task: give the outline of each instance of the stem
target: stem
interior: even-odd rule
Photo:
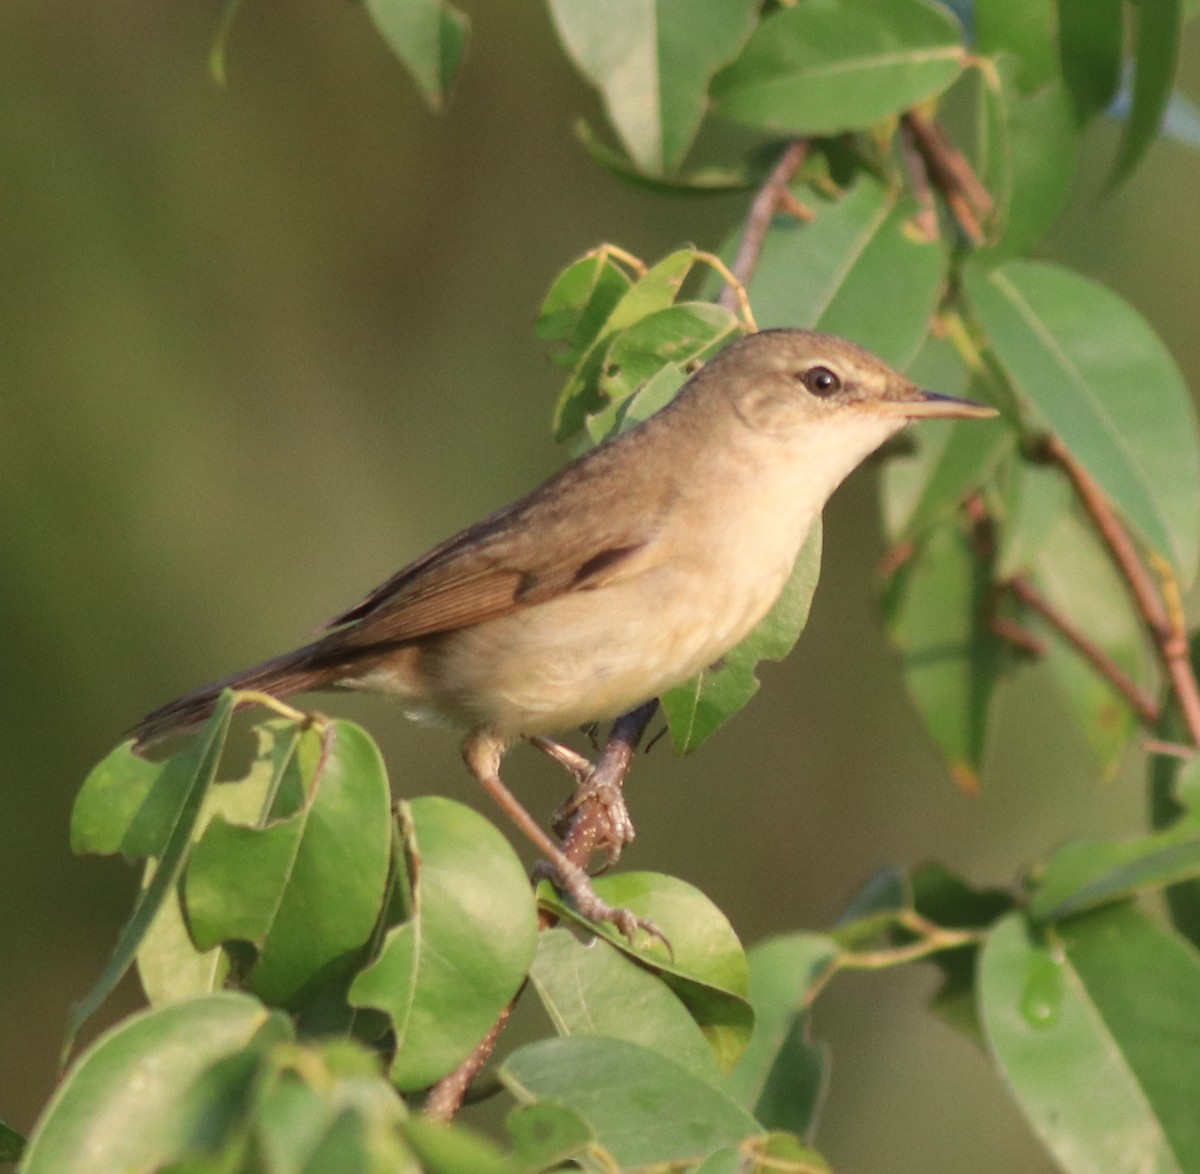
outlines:
[[[434,1086],[426,1101],[424,1111],[428,1117],[448,1122],[456,1115],[470,1086],[488,1062],[520,996],[519,992],[502,1012],[485,1037],[458,1067]],[[593,784],[606,784],[622,787],[631,767],[638,746],[659,705],[656,698],[619,717],[614,723],[603,753],[597,762],[592,777]],[[577,867],[585,867],[598,843],[607,835],[607,810],[601,802],[584,800],[575,812],[562,845],[562,853]],[[539,929],[551,928],[558,921],[554,914],[542,909],[539,913]]]
[[[1021,602],[1039,614],[1123,696],[1145,724],[1154,725],[1159,719],[1159,708],[1155,701],[1123,670],[1119,664],[1039,593],[1026,576],[1018,574],[1009,581],[1008,587]]]
[[[1167,609],[1150,574],[1142,563],[1133,540],[1113,509],[1106,495],[1091,475],[1073,456],[1058,438],[1053,437],[1046,443],[1050,457],[1063,468],[1127,583],[1135,604],[1147,627],[1169,678],[1192,742],[1200,748],[1200,688],[1191,665],[1187,634],[1178,608]]]
[[[796,140],[789,145],[752,202],[732,271],[743,287],[748,285],[758,264],[767,230],[787,191],[789,183],[804,162],[808,146],[806,140]],[[728,284],[720,295],[719,303],[732,311],[737,308],[738,302],[734,287]]]
[[[995,208],[992,197],[975,174],[964,156],[934,120],[915,110],[911,110],[902,115],[902,125],[910,137],[912,145],[924,164],[930,182],[940,192],[963,231],[975,246],[983,245],[986,238],[980,222]]]

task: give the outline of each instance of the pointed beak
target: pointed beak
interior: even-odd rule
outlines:
[[[871,407],[886,414],[912,418],[991,418],[999,414],[995,408],[970,400],[928,391],[911,385],[905,389],[903,397],[880,399],[871,402]]]

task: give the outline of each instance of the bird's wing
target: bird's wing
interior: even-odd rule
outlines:
[[[573,591],[593,589],[654,564],[662,524],[672,498],[672,489],[664,483],[645,487],[651,498],[639,498],[636,508],[623,507],[607,479],[612,464],[599,449],[591,457],[568,468],[532,494],[458,534],[393,576],[357,605],[329,622],[339,645],[346,649],[406,641],[475,624]]]

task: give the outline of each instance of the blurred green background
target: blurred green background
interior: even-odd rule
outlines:
[[[97,977],[128,908],[137,877],[114,860],[74,859],[66,846],[70,802],[85,773],[142,713],[193,685],[290,646],[436,540],[524,491],[564,461],[547,428],[558,377],[532,332],[538,302],[555,274],[583,250],[608,239],[651,259],[685,240],[714,248],[743,213],[744,199],[652,198],[611,180],[575,145],[570,123],[598,105],[563,59],[542,6],[463,3],[475,25],[465,70],[447,115],[432,117],[357,5],[331,0],[245,5],[233,28],[225,91],[210,82],[205,60],[221,4],[8,0],[0,9],[0,901],[0,1115],[28,1128],[51,1090],[67,1008]],[[826,563],[809,629],[788,663],[766,667],[757,701],[692,760],[675,759],[665,743],[638,764],[629,790],[639,833],[624,866],[675,872],[713,896],[748,943],[781,929],[825,927],[872,871],[937,857],[979,883],[1005,883],[1067,836],[1124,831],[1140,818],[1138,763],[1109,785],[1094,780],[1079,738],[1036,667],[1006,689],[981,799],[957,794],[909,709],[877,618],[875,564],[882,553],[871,468],[854,476],[827,511]],[[924,1013],[932,971],[840,978],[818,1006],[816,1032],[835,1056],[829,1104],[818,1142],[840,1172],[1048,1171],[1051,1167],[976,1048]],[[1165,142],[1121,193],[1098,197],[1117,135],[1107,126],[1094,134],[1076,201],[1046,251],[1109,283],[1146,313],[1199,387],[1200,155]],[[450,735],[409,725],[383,700],[333,699],[329,709],[364,721],[383,744],[399,794],[443,793],[477,802]],[[512,755],[508,778],[539,814],[562,799],[565,784],[530,750]],[[1200,38],[1186,46],[1184,90],[1200,90]],[[138,1005],[136,986],[125,984],[108,1020]]]

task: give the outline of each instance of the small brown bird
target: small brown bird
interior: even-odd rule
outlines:
[[[871,452],[915,417],[992,417],[994,408],[922,390],[870,353],[839,337],[799,330],[770,330],[742,338],[708,362],[663,410],[580,458],[526,496],[451,538],[402,570],[332,622],[317,641],[188,694],[148,715],[133,732],[138,745],[205,720],[223,688],[258,690],[277,697],[325,689],[356,689],[399,695],[412,715],[447,719],[468,730],[463,753],[469,769],[549,858],[564,888],[589,916],[620,920],[592,891],[582,870],[570,862],[513,797],[499,777],[500,758],[513,739],[551,733],[623,713],[713,664],[752,630],[778,598],[811,527],[835,487]]]

